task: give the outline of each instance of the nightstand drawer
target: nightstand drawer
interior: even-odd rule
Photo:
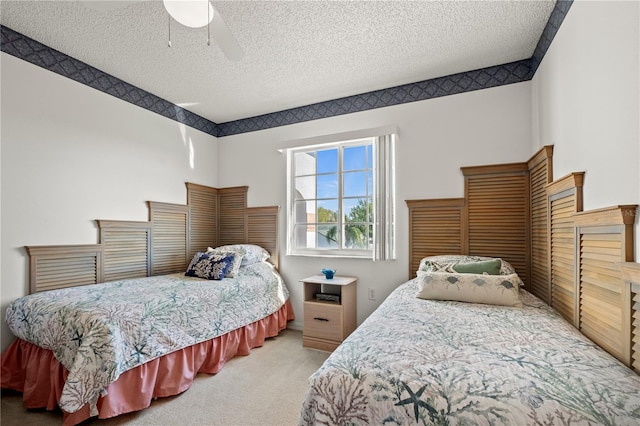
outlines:
[[[342,306],[336,305],[313,302],[304,302],[304,336],[312,337],[336,341],[340,341],[343,339],[342,332]]]

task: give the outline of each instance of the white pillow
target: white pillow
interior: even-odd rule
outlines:
[[[446,300],[517,307],[522,307],[519,286],[520,280],[517,274],[505,275],[497,275],[433,272],[427,272],[417,278],[419,282],[418,298],[434,300]]]
[[[219,250],[230,251],[240,251],[242,254],[242,259],[241,266],[245,266],[250,265],[254,263],[263,262],[269,259],[270,255],[268,251],[262,247],[257,245],[249,244],[237,244],[233,245],[226,245],[215,248]]]
[[[439,255],[435,256],[430,256],[422,258],[415,275],[420,276],[428,272],[455,272],[453,266],[458,263],[462,264],[497,259],[492,257],[465,255]],[[508,262],[501,258],[501,264],[500,275],[511,275],[517,273],[514,267]],[[518,277],[519,282],[521,287],[525,287],[523,281]]]

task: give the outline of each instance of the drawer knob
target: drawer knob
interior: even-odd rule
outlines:
[[[328,322],[330,320],[325,318],[319,317],[314,317],[314,320],[323,321]]]

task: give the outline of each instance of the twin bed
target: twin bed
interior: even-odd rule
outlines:
[[[2,355],[2,387],[22,392],[25,408],[63,409],[64,424],[77,424],[93,416],[107,418],[146,408],[154,398],[176,395],[188,389],[199,371],[215,375],[235,355],[248,355],[251,349],[262,345],[265,339],[277,335],[294,317],[287,288],[276,268],[278,256],[277,235],[278,207],[247,208],[245,187],[216,189],[187,183],[188,205],[178,205],[149,202],[150,222],[97,221],[101,243],[92,245],[29,246],[32,294],[14,301],[7,309],[6,321],[17,338]]]
[[[33,359],[27,354],[38,347],[50,351],[67,371],[57,403],[63,411],[73,414],[88,404],[91,414],[98,415],[98,399],[104,395],[101,404],[124,397],[119,403],[127,405],[132,392],[124,388],[125,395],[120,395],[109,387],[124,373],[143,365],[148,369],[150,361],[185,349],[200,350],[210,344],[216,346],[211,340],[251,325],[256,329],[263,323],[266,329],[260,333],[260,340],[275,334],[285,325],[291,307],[285,307],[289,296],[286,286],[271,264],[260,261],[241,267],[235,277],[215,280],[186,276],[182,273],[110,282],[96,285],[47,291],[16,300],[8,308],[6,318],[8,325],[18,340],[7,352],[7,361],[3,360],[3,381],[11,380],[20,359],[27,361],[26,370],[37,363],[37,356]],[[204,371],[215,373],[228,357],[239,349],[225,347],[239,344],[219,341],[221,354],[209,353],[203,361]],[[152,393],[147,397],[156,397],[180,392],[190,384],[172,371],[168,376],[161,377],[161,394]],[[242,345],[252,347],[256,342],[249,337]],[[196,365],[191,371],[203,370],[202,366]],[[25,388],[34,389],[30,382]],[[20,371],[16,379],[22,379]]]
[[[418,297],[425,286],[435,285],[432,277],[439,273],[428,273],[400,285],[342,344],[312,377],[300,417],[300,425],[389,424],[559,425],[564,424],[637,425],[640,420],[640,377],[588,339],[541,300],[523,289],[516,289],[521,306],[512,306],[514,298],[499,291],[499,299],[508,305],[425,299]],[[455,299],[454,293],[465,286],[453,280],[456,274],[449,274],[451,292],[444,298]],[[478,288],[491,286],[489,281]],[[505,274],[494,278],[504,280]]]
[[[574,173],[552,182],[551,172],[552,147],[545,147],[527,162],[462,168],[465,179],[464,199],[407,200],[409,211],[409,281],[402,283],[331,355],[311,378],[299,419],[299,425],[455,425],[640,425],[640,294],[640,264],[634,262],[633,229],[638,217],[637,206],[626,205],[582,212],[582,173]]]

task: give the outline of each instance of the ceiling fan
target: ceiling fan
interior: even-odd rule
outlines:
[[[228,59],[235,61],[241,60],[244,56],[244,51],[237,41],[219,13],[213,6],[209,0],[163,0],[164,7],[172,19],[184,26],[192,28],[199,28],[208,26],[208,30],[222,51]],[[105,12],[137,3],[145,0],[123,0],[119,1],[95,0],[81,0],[86,7],[103,12]]]

